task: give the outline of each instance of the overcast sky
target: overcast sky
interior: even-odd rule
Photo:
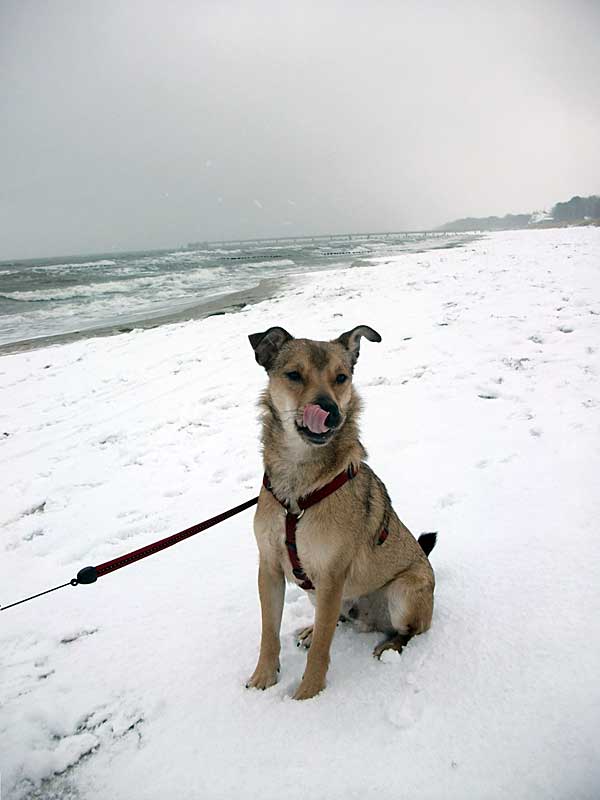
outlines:
[[[355,231],[421,229],[465,215],[503,214],[544,208],[577,194],[600,193],[600,0],[478,2],[280,2],[173,0],[0,0],[0,259],[84,252],[171,247],[193,240]]]

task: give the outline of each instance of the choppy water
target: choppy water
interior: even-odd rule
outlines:
[[[0,344],[139,320],[192,306],[215,297],[256,286],[262,279],[362,263],[370,259],[402,252],[449,246],[457,242],[457,237],[445,234],[405,234],[399,233],[269,240],[205,245],[199,248],[171,252],[158,251],[4,262],[0,262]]]

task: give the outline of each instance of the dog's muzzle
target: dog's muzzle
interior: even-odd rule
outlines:
[[[303,410],[302,424],[295,423],[299,432],[305,439],[314,444],[324,444],[332,437],[335,431],[340,425],[342,418],[338,406],[328,398],[323,396],[316,398],[314,403],[307,404]]]

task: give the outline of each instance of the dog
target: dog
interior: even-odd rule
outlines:
[[[277,683],[279,669],[280,631],[286,580],[304,587],[315,607],[315,624],[300,633],[299,643],[309,648],[305,672],[293,698],[310,699],[324,689],[332,639],[338,620],[354,622],[361,631],[378,630],[387,636],[372,652],[378,659],[387,648],[401,652],[411,637],[429,630],[433,613],[434,573],[427,557],[435,543],[435,534],[424,534],[418,542],[395,514],[384,484],[364,461],[366,452],[358,438],[357,420],[362,406],[352,380],[362,338],[379,343],[382,337],[370,326],[360,325],[329,342],[295,338],[280,326],[248,336],[258,364],[268,372],[268,384],[259,401],[262,420],[262,441],[265,475],[254,520],[254,530],[259,552],[258,586],[261,608],[262,630],[258,663],[246,686],[263,690]]]

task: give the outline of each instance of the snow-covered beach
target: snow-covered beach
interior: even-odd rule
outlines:
[[[600,228],[572,228],[494,234],[460,248],[377,258],[370,267],[316,273],[237,313],[0,357],[0,450],[3,468],[2,604],[68,580],[83,566],[106,560],[217,513],[257,494],[261,476],[256,399],[266,380],[245,337],[278,323],[297,336],[328,339],[358,324],[372,325],[384,336],[381,345],[364,343],[354,379],[365,403],[361,434],[374,470],[384,479],[399,515],[412,531],[439,530],[438,545],[430,557],[438,580],[432,630],[377,662],[370,655],[378,636],[337,628],[326,692],[301,704],[290,697],[302,674],[305,654],[295,647],[294,631],[313,620],[311,606],[299,587],[287,588],[280,684],[263,693],[243,688],[256,660],[260,625],[252,512],[87,587],[69,588],[0,614],[3,685],[0,725],[2,788],[8,798],[273,798],[596,798],[600,790],[600,530]]]

